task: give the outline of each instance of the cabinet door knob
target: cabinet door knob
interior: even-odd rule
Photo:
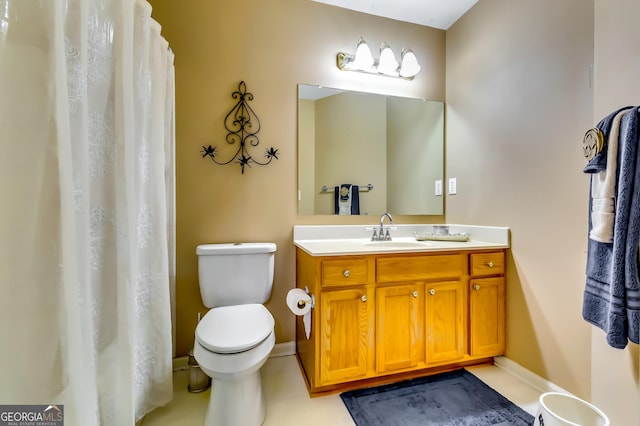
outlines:
[[[412,296],[415,298],[417,298],[419,294],[417,290],[415,291],[413,291]]]
[[[345,278],[349,278],[350,276],[350,272],[349,270],[345,270],[343,273],[343,275]]]
[[[430,295],[433,295],[431,296],[435,295],[436,291],[435,289],[431,288],[432,289],[428,289],[430,290],[428,291]]]
[[[361,297],[361,301],[364,302],[368,301],[367,300],[367,299],[366,295],[362,295]]]
[[[481,287],[477,284],[474,284],[473,287],[474,290],[479,290],[480,288]]]
[[[487,265],[489,268],[493,268],[494,264],[492,261],[488,261],[490,262],[487,262]]]

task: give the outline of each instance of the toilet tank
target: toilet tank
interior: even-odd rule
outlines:
[[[223,306],[253,303],[264,304],[269,298],[272,290],[274,270],[274,257],[276,250],[276,243],[227,243],[225,244],[207,244],[197,246],[199,286],[203,304],[209,308]]]

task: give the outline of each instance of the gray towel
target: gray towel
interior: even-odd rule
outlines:
[[[625,113],[620,125],[620,134],[618,144],[618,165],[614,232],[613,243],[602,243],[588,238],[588,246],[586,272],[586,285],[583,304],[583,318],[605,331],[608,344],[615,348],[625,348],[629,340],[635,343],[640,343],[640,288],[638,274],[638,252],[640,241],[640,158],[638,126],[638,109],[634,108]],[[589,232],[593,226],[589,216]],[[592,207],[592,200],[590,196],[589,211]]]
[[[617,162],[621,120],[628,108],[616,115],[612,123],[606,143],[606,169],[598,173],[591,174],[591,201],[592,205],[591,216],[591,230],[589,234],[589,238],[604,243],[612,243],[615,217],[615,205],[618,170]]]
[[[359,189],[358,185],[346,184],[342,184],[339,186],[334,186],[334,211],[336,215],[360,215],[359,198]]]
[[[607,161],[607,143],[613,120],[618,113],[623,110],[632,108],[632,106],[626,106],[618,109],[608,115],[601,120],[596,127],[596,128],[601,130],[604,135],[604,146],[602,150],[586,165],[583,171],[586,173],[597,173],[605,170]]]

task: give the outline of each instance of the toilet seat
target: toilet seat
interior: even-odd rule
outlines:
[[[215,353],[228,354],[238,353],[252,349],[266,339],[273,331],[275,323],[273,318],[269,311],[261,304],[248,304],[244,305],[225,306],[211,309],[201,320],[197,326],[195,335],[197,340],[204,348]]]

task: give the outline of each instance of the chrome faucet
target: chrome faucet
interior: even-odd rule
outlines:
[[[393,219],[390,213],[386,212],[381,215],[380,222],[379,232],[377,236],[375,229],[371,240],[384,241],[388,241],[392,240],[388,227],[385,234],[384,225],[384,220],[386,216],[389,220],[389,226],[393,225]]]

